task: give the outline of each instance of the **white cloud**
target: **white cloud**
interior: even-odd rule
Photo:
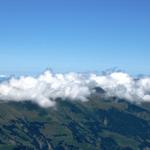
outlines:
[[[49,71],[45,71],[45,72],[37,77],[27,76],[22,76],[19,78],[12,78],[4,82],[0,83],[0,100],[7,101],[19,101],[30,100],[38,104],[43,107],[47,107],[55,105],[55,99],[59,97],[65,99],[86,101],[88,96],[92,93],[94,87],[99,87],[103,88],[108,96],[116,96],[120,98],[124,98],[130,101],[140,102],[145,101],[150,101],[150,77],[144,77],[139,79],[135,79],[127,74],[122,72],[114,72],[109,74],[103,75],[90,74],[86,76],[82,74],[76,73],[54,74]]]

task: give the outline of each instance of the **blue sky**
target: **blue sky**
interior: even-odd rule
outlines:
[[[1,0],[0,3],[0,74],[10,74],[37,73],[42,71],[46,68],[51,68],[57,72],[80,71],[100,71],[115,67],[122,69],[132,74],[150,74],[150,0],[127,0],[123,1],[119,0],[45,0]]]

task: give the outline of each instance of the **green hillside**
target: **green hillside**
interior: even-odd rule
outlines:
[[[65,100],[58,99],[56,107],[50,108],[42,108],[30,102],[26,102],[20,103],[15,102],[1,103],[0,106],[0,149],[3,150],[69,150],[150,150],[150,110],[148,106],[149,104],[138,106],[134,104],[131,104],[126,101],[114,98],[107,99],[93,94],[88,102],[73,101]]]

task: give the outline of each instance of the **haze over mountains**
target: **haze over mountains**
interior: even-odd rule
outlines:
[[[76,73],[74,72],[64,74],[60,73],[53,73],[48,70],[36,77],[28,76],[22,76],[17,78],[13,77],[9,78],[5,77],[1,78],[0,89],[0,100],[7,101],[24,101],[29,100],[34,102],[38,104],[43,107],[47,107],[55,105],[55,99],[58,98],[66,99],[75,100],[87,101],[89,96],[94,92],[96,87],[102,88],[106,92],[105,95],[110,97],[114,96],[120,98],[126,99],[126,100],[138,103],[145,102],[150,102],[150,77],[145,77],[135,78],[123,72],[114,72],[103,74],[98,75],[93,73],[89,74]]]

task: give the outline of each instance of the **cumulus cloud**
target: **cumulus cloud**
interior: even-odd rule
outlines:
[[[55,105],[55,99],[61,97],[59,98],[65,99],[76,100],[87,101],[89,96],[91,95],[95,87],[99,87],[105,90],[107,96],[114,96],[126,99],[130,101],[134,101],[139,103],[143,101],[150,101],[150,77],[145,77],[136,79],[125,73],[121,72],[113,72],[108,74],[102,75],[92,74],[86,75],[78,73],[54,74],[50,71],[46,71],[37,77],[27,76],[22,76],[18,78],[13,77],[0,83],[0,100],[5,101],[21,101],[30,100],[38,104],[43,107],[47,107]]]

